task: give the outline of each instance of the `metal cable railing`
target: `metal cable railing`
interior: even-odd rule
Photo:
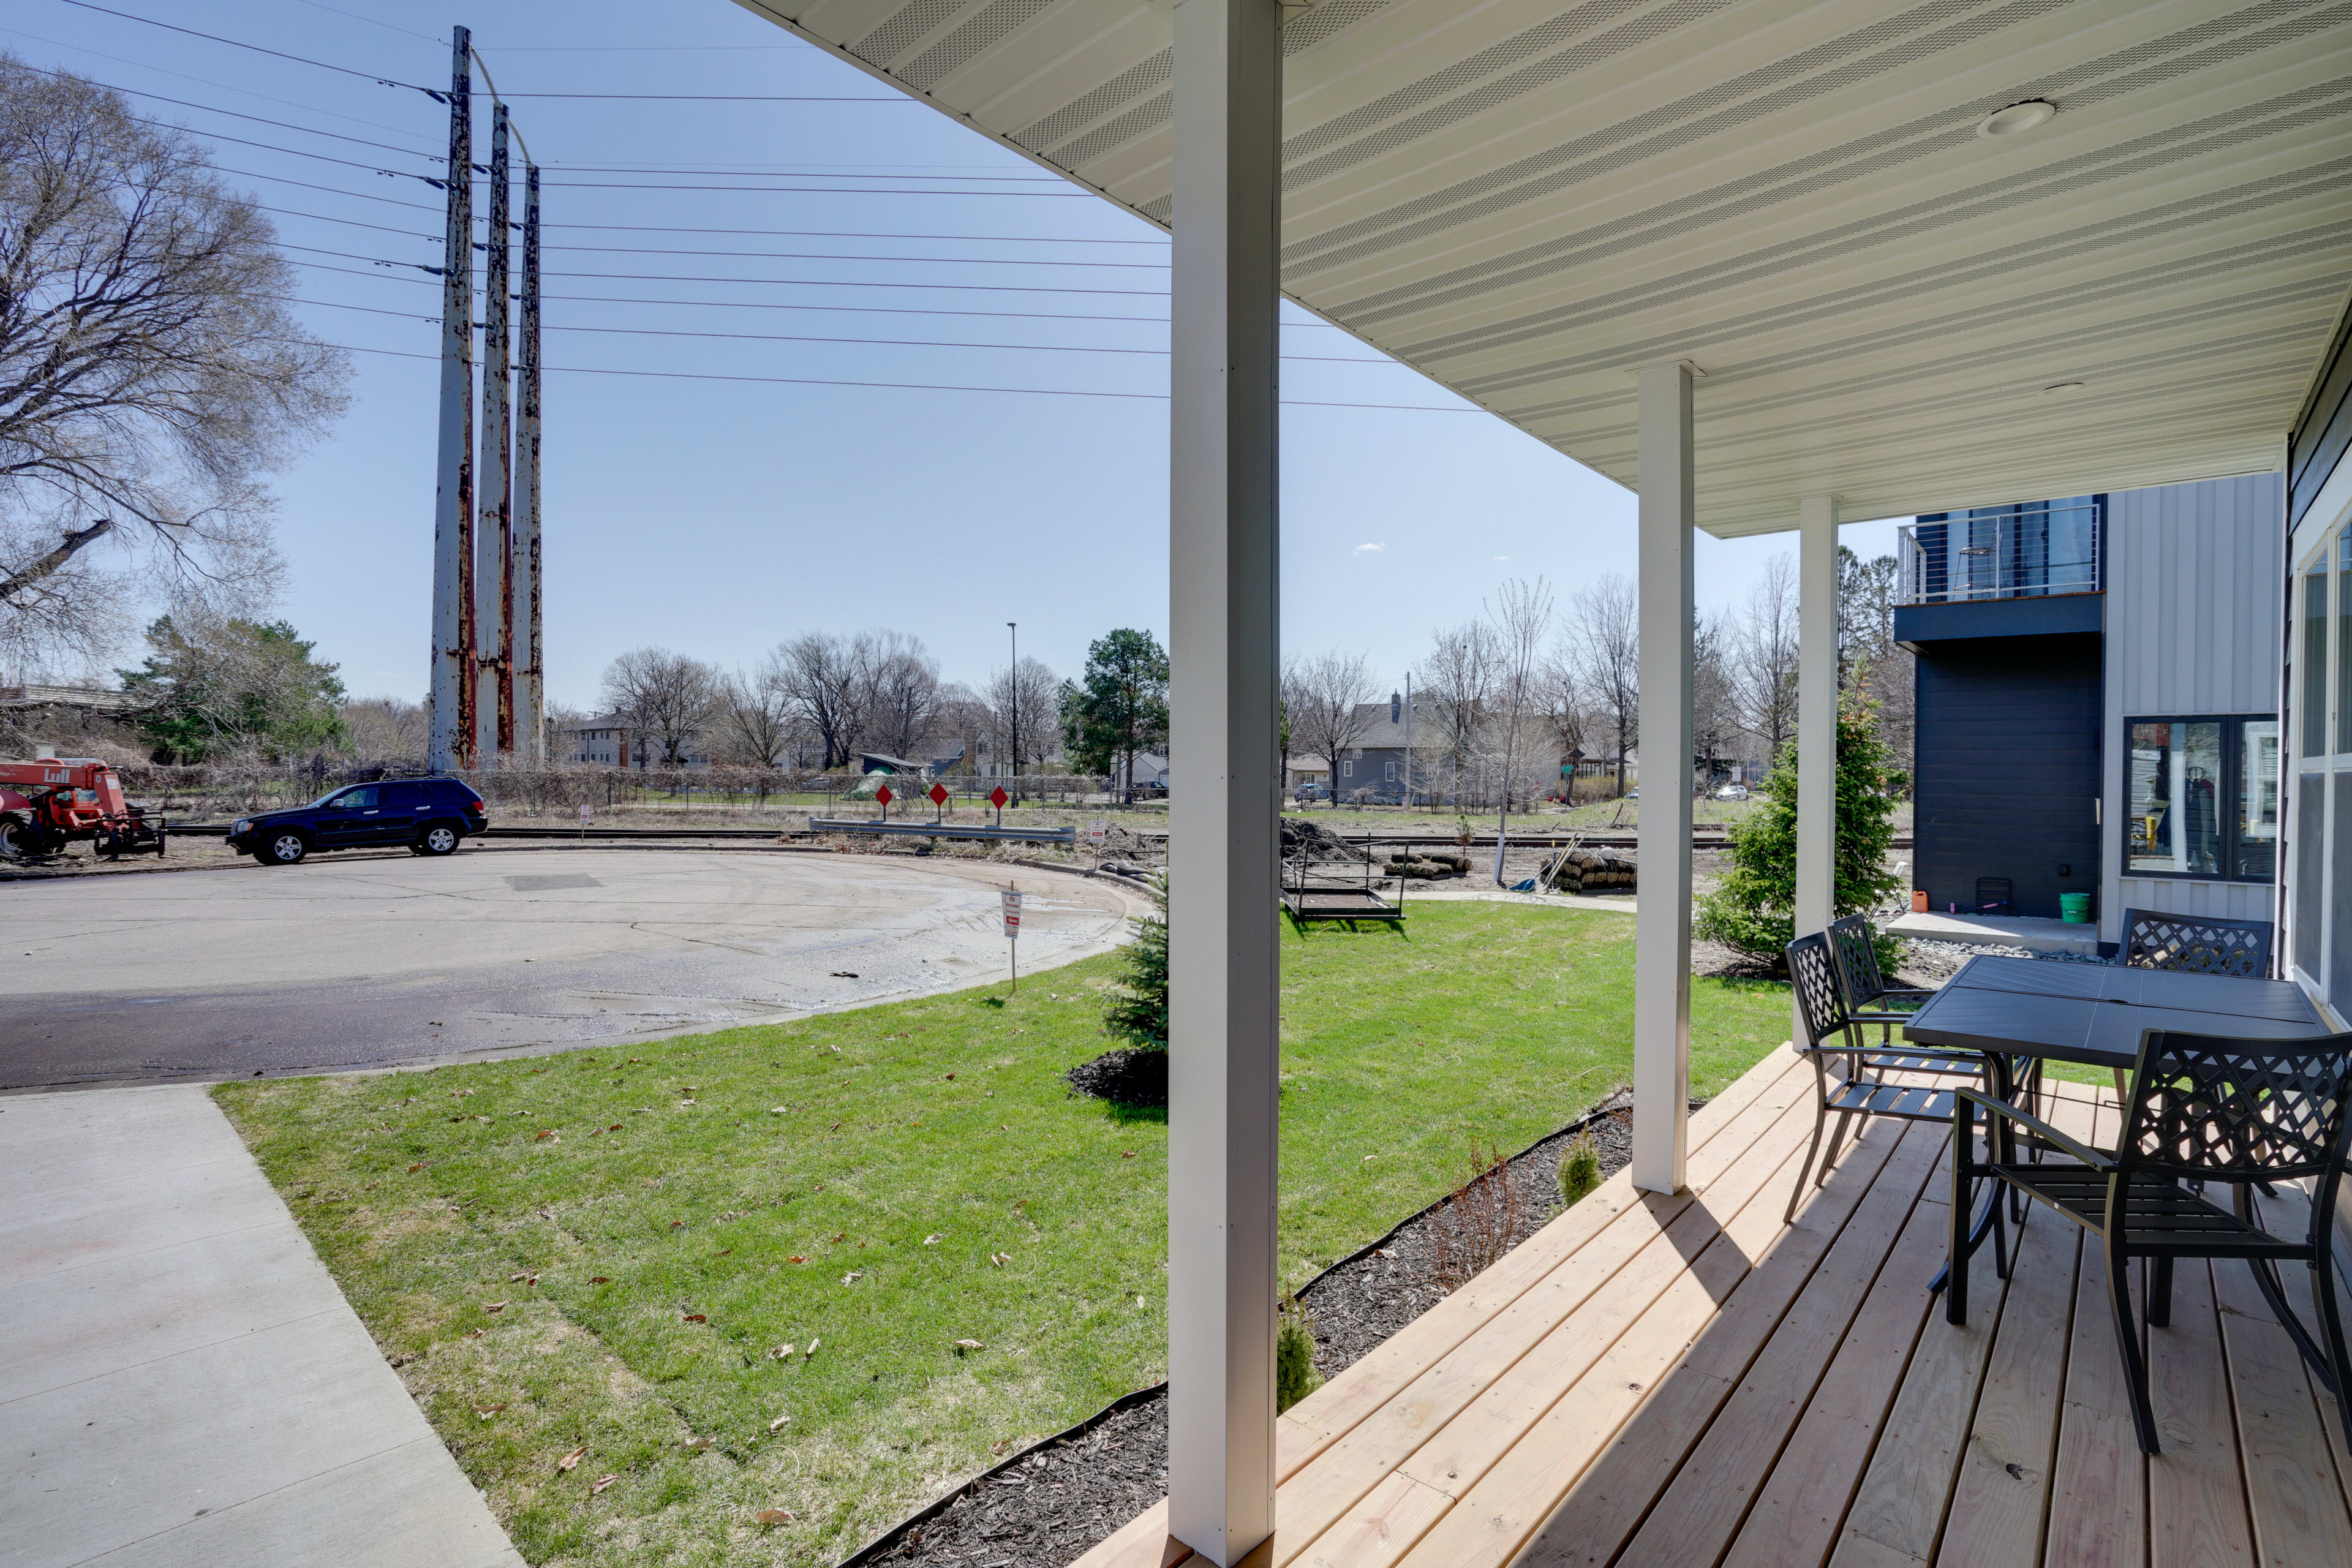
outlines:
[[[2102,592],[2102,508],[2096,500],[1977,509],[1939,519],[1927,519],[1898,530],[1898,603],[1909,605],[2096,593]]]

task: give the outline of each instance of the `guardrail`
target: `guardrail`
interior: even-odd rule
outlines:
[[[808,830],[814,833],[858,832],[903,837],[1044,843],[1074,848],[1077,835],[1075,826],[1049,827],[1001,827],[979,826],[886,822],[876,819],[828,819],[811,816]]]

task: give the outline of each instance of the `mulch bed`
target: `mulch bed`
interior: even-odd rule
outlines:
[[[1167,1405],[1164,1384],[969,1483],[943,1510],[843,1568],[1050,1568],[1067,1563],[1167,1495]],[[1328,1270],[1298,1293],[1315,1326],[1318,1368],[1328,1380],[1435,1305],[1448,1292],[1438,1278],[1450,1249],[1459,1254],[1442,1205],[1407,1220],[1391,1236]],[[1507,1239],[1515,1247],[1558,1215],[1557,1169],[1574,1128],[1554,1133],[1509,1161],[1507,1173],[1519,1216]],[[1631,1156],[1631,1095],[1623,1092],[1595,1107],[1589,1122],[1605,1176],[1626,1165]],[[1160,1053],[1114,1052],[1073,1072],[1072,1078],[1119,1057]]]
[[[1113,1050],[1070,1069],[1064,1077],[1075,1091],[1124,1106],[1148,1110],[1165,1110],[1168,1104],[1168,1058],[1165,1049],[1126,1047]]]

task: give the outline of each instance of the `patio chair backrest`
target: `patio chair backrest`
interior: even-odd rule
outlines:
[[[2133,1083],[2126,1133],[2117,1146],[2118,1173],[2126,1188],[2134,1173],[2187,1180],[2285,1181],[2320,1177],[2314,1211],[2332,1213],[2334,1190],[2342,1173],[2352,1096],[2352,1034],[2297,1040],[2248,1040],[2149,1029],[2144,1034]]]
[[[1819,932],[1796,939],[1783,950],[1792,981],[1798,1019],[1807,1037],[1803,1044],[1809,1048],[1819,1047],[1832,1037],[1849,1033],[1849,1014],[1828,935]]]
[[[1887,991],[1877,960],[1873,930],[1865,915],[1853,914],[1835,921],[1827,928],[1833,957],[1844,988],[1844,999],[1849,1009],[1861,1009]]]
[[[2128,909],[2124,913],[2122,963],[2131,966],[2245,977],[2268,976],[2274,926],[2267,921],[2187,915]]]

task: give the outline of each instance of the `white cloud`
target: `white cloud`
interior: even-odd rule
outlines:
[[[1381,552],[1385,550],[1385,544],[1381,542],[1365,542],[1353,547],[1351,552],[1359,555]]]
[[[1499,554],[1492,557],[1493,561],[1499,563],[1508,562],[1513,558],[1508,555]]]

